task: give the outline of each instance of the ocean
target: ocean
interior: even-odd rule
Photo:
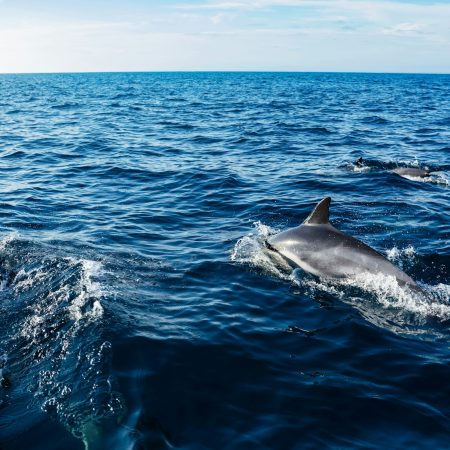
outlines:
[[[312,73],[93,73],[69,74],[0,75],[0,449],[238,449],[449,448],[450,436],[450,75]],[[365,242],[399,266],[429,294],[425,297],[411,295],[390,279],[368,278],[361,284],[329,281],[279,263],[265,248],[264,241],[274,233],[301,224],[319,200],[331,196],[330,220],[337,228]],[[427,179],[405,179],[391,172],[398,167],[419,167],[433,171]]]

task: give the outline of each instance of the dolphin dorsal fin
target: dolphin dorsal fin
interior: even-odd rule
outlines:
[[[331,200],[331,197],[326,197],[318,203],[312,212],[307,218],[304,222],[304,224],[329,224],[329,208]]]

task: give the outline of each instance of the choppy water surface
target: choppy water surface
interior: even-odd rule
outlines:
[[[0,75],[0,227],[0,447],[44,449],[178,449],[447,448],[450,440],[450,273],[450,76],[334,74],[160,74]],[[331,220],[337,227],[369,244],[407,271],[429,294],[427,298],[407,294],[390,281],[370,276],[356,283],[331,283],[290,268],[264,251],[264,241],[271,233],[300,224],[323,196],[332,196]],[[428,180],[408,180],[389,172],[399,166],[415,166],[435,171]],[[352,164],[362,155],[364,166]]]

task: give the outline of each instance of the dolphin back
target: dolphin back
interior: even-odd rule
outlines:
[[[425,170],[417,168],[398,168],[391,171],[394,173],[400,176],[406,176],[423,178],[428,177],[430,176],[430,172],[427,170]]]

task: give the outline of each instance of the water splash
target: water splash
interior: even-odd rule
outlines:
[[[88,443],[93,435],[92,430],[101,430],[105,422],[118,417],[124,408],[121,396],[114,388],[114,381],[110,376],[111,344],[103,340],[100,332],[104,313],[103,300],[109,292],[100,281],[103,274],[103,265],[100,261],[51,254],[47,249],[25,241],[9,237],[2,250],[4,261],[11,275],[3,281],[4,295],[8,295],[17,303],[22,303],[19,320],[13,323],[13,328],[6,346],[8,360],[15,362],[8,368],[12,375],[14,383],[28,385],[28,390],[41,410],[56,418],[77,437]],[[87,400],[80,403],[79,398]]]
[[[408,175],[402,175],[402,178],[405,178],[412,181],[424,183],[428,183],[435,184],[443,186],[450,186],[450,178],[443,172],[433,172],[427,177],[416,177]]]
[[[411,260],[416,256],[416,252],[413,246],[409,245],[408,247],[401,249],[395,246],[391,249],[390,249],[386,252],[386,256],[390,261],[400,263],[405,259]]]
[[[0,239],[0,251],[2,251],[12,242],[18,239],[19,239],[19,233],[17,232],[13,232]]]
[[[413,157],[413,158],[405,160],[398,160],[394,162],[400,167],[402,166],[405,167],[409,167],[422,168],[426,170],[429,168],[426,166],[421,166],[420,162],[417,156]]]
[[[103,295],[103,290],[99,282],[94,281],[94,277],[100,275],[102,270],[101,262],[89,260],[80,260],[79,262],[82,266],[80,283],[81,288],[78,296],[74,299],[69,307],[69,310],[73,319],[76,321],[82,320],[83,314],[92,319],[99,319],[103,314],[103,308],[99,300]],[[96,299],[92,302],[92,306],[86,313],[84,310],[86,304],[90,298]]]
[[[364,162],[364,161],[357,164],[356,161],[354,162],[349,162],[345,163],[340,167],[344,167],[346,170],[358,173],[362,173],[369,172],[372,168]]]
[[[236,263],[250,266],[250,267],[263,269],[264,271],[286,280],[290,279],[290,276],[286,274],[286,271],[291,272],[291,268],[283,258],[272,252],[269,253],[266,247],[265,242],[269,236],[277,233],[277,230],[272,228],[258,221],[253,223],[255,230],[247,235],[239,239],[231,252],[231,260]]]

